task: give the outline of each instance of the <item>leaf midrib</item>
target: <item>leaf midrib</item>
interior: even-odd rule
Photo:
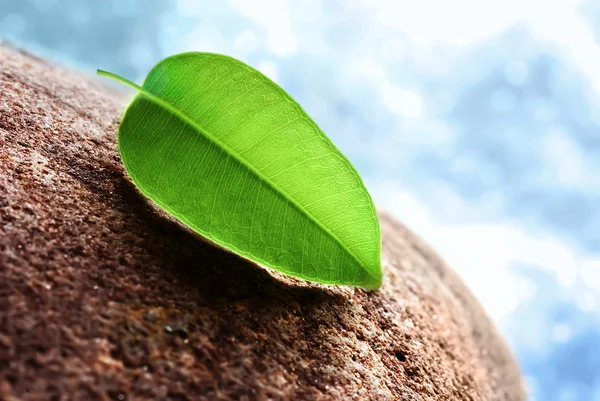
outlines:
[[[314,223],[339,244],[366,272],[372,279],[377,279],[345,244],[330,230],[319,221],[314,216],[291,197],[286,195],[278,186],[253,167],[234,151],[211,134],[210,131],[204,129],[195,121],[166,101],[151,93],[147,90],[131,81],[116,74],[102,70],[97,70],[98,75],[104,76],[115,80],[134,89],[150,100],[161,106],[200,132],[204,133],[205,137],[226,152],[237,161],[266,183],[288,202],[309,218]]]

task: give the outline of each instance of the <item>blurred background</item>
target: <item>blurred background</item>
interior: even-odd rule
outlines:
[[[285,88],[300,103],[359,169],[376,201],[427,240],[458,271],[500,327],[519,360],[527,380],[531,400],[600,401],[600,0],[322,0],[230,0],[226,1],[192,0],[0,0],[0,37],[39,54],[94,74],[96,67],[113,71],[139,82],[157,61],[174,53],[191,50],[226,53],[255,66]]]

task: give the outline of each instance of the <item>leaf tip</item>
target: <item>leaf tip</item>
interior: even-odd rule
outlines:
[[[369,290],[375,290],[379,289],[382,285],[382,277],[383,279],[382,271],[381,267],[379,267],[376,272],[375,274],[369,274],[367,280],[360,286],[362,287]]]

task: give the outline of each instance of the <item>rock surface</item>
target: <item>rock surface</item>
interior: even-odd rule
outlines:
[[[307,400],[523,400],[525,396],[519,370],[499,335],[474,298],[451,270],[423,243],[400,224],[382,213],[384,285],[379,291],[317,285],[291,279],[249,263],[207,243],[153,207],[136,190],[125,173],[116,146],[115,132],[124,106],[120,98],[93,80],[0,44],[0,399],[105,400],[161,399],[252,400],[274,399]]]

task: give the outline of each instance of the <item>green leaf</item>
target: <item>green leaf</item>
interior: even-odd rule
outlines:
[[[196,232],[244,257],[289,275],[316,282],[377,288],[381,285],[380,248],[380,228],[373,202],[356,170],[299,105],[283,89],[253,68],[228,56],[206,53],[184,53],[164,59],[151,70],[142,87],[114,74],[103,71],[97,73],[110,77],[137,90],[138,94],[128,108],[121,122],[118,139],[121,156],[129,174],[142,193]]]

